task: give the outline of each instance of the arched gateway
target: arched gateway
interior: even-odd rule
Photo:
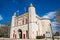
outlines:
[[[22,30],[20,29],[18,30],[19,38],[22,39]]]

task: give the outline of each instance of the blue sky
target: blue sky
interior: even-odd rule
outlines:
[[[28,6],[29,8],[30,3],[32,3],[36,9],[37,16],[38,15],[42,17],[47,17],[51,19],[52,22],[53,20],[53,15],[55,15],[55,12],[60,9],[60,0],[0,0],[0,24],[1,24],[5,21],[11,21],[12,16],[14,13],[15,12],[18,10],[19,10],[19,14],[18,12],[17,15],[23,14],[25,12],[24,8],[26,8],[26,11],[28,11]]]

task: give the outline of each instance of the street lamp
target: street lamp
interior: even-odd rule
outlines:
[[[50,23],[50,26],[52,35],[52,39],[54,40],[54,37],[52,27]]]

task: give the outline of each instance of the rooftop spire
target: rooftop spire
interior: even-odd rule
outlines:
[[[32,3],[31,2],[30,7],[33,7]]]

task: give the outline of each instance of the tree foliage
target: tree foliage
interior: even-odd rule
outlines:
[[[3,22],[4,26],[0,26],[0,37],[9,37],[10,33],[10,22],[4,22],[4,24]]]
[[[59,9],[56,13],[55,20],[57,26],[56,27],[57,32],[55,33],[59,32],[60,35],[60,11]],[[56,35],[58,35],[57,33]]]

